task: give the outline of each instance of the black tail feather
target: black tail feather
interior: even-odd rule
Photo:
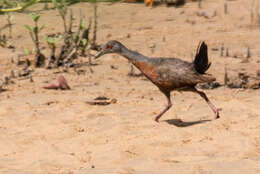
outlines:
[[[211,63],[208,62],[208,57],[207,44],[206,46],[205,42],[201,42],[203,43],[200,43],[197,49],[196,55],[194,60],[193,63],[195,68],[198,73],[203,74],[208,70],[211,64]]]

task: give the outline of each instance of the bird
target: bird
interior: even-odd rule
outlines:
[[[172,106],[171,97],[170,95],[172,91],[190,91],[198,94],[204,99],[215,114],[215,119],[220,118],[219,113],[220,109],[216,108],[212,103],[204,92],[199,90],[195,86],[199,83],[203,83],[212,82],[216,80],[214,76],[205,72],[210,68],[211,64],[208,59],[208,49],[207,44],[203,41],[199,43],[196,53],[195,57],[192,62],[190,62],[177,58],[160,58],[162,57],[155,58],[149,57],[135,51],[129,49],[117,40],[112,40],[107,42],[95,56],[94,58],[97,59],[102,56],[106,54],[115,53],[121,55],[127,59],[144,74],[144,76],[148,79],[166,96],[168,105],[156,116],[154,120],[158,123],[162,115],[169,110]]]

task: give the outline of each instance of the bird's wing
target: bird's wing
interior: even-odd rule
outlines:
[[[168,84],[173,86],[173,88],[178,88],[188,86],[193,86],[199,83],[207,81],[207,79],[204,79],[202,75],[197,72],[196,71],[192,65],[193,64],[183,61],[176,59],[178,60],[175,60],[163,63],[158,66],[157,70],[159,77],[159,81],[163,82]]]

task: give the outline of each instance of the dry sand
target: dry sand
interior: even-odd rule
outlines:
[[[0,93],[0,174],[7,174],[147,174],[221,174],[226,173],[231,174],[246,173],[255,174],[260,173],[260,90],[246,90],[228,89],[223,87],[205,91],[214,104],[222,109],[220,119],[211,121],[214,115],[205,102],[198,95],[188,92],[180,93],[172,92],[173,107],[161,119],[159,124],[153,121],[155,115],[165,107],[166,100],[156,87],[142,77],[137,78],[126,76],[130,69],[128,61],[117,55],[107,55],[94,62],[98,65],[92,67],[95,73],[91,74],[87,66],[79,68],[86,73],[78,76],[72,68],[65,74],[61,69],[55,70],[36,69],[33,75],[34,83],[26,79],[22,80],[14,79],[14,84],[8,85],[7,91]],[[191,52],[194,56],[199,41],[204,40],[209,44],[209,55],[212,65],[209,71],[217,77],[217,81],[223,83],[224,65],[228,67],[230,74],[234,74],[242,70],[252,75],[259,69],[260,51],[260,28],[251,26],[250,17],[251,1],[244,0],[228,1],[228,14],[224,15],[224,0],[217,1],[208,0],[202,3],[202,9],[198,9],[196,3],[188,3],[182,8],[160,6],[152,9],[146,7],[142,4],[100,4],[98,8],[98,42],[103,43],[111,39],[119,40],[130,48],[149,56],[176,57],[191,60]],[[14,35],[13,44],[18,47],[17,51],[23,52],[23,48],[34,48],[23,24],[32,23],[28,15],[19,13],[14,16]],[[41,39],[46,33],[63,32],[62,23],[55,10],[41,11],[41,17],[40,22],[48,25],[40,35]],[[56,78],[58,74],[63,74],[73,90],[67,91],[44,90],[42,86]],[[7,75],[15,66],[10,64],[11,57],[17,54],[0,47],[0,77]],[[220,57],[219,51],[213,51],[212,48],[219,48],[222,43],[229,48],[230,54],[244,55],[249,45],[252,55],[248,63],[241,63],[242,58]],[[99,96],[104,96],[117,99],[117,103],[105,106],[95,106],[89,105],[85,102]],[[72,6],[77,16],[76,9],[81,9],[87,17],[92,16],[94,10],[90,4],[77,4]],[[205,12],[210,18],[196,16],[196,12]],[[149,45],[156,45],[154,53],[150,51]],[[87,59],[82,58],[78,61],[87,62]],[[34,9],[43,9],[41,4]],[[212,17],[215,10],[218,16]],[[0,19],[4,23],[4,18],[3,14]],[[112,70],[111,65],[117,68]]]

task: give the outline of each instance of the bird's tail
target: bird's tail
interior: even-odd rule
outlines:
[[[207,44],[206,46],[205,42],[201,42],[203,43],[199,43],[196,53],[196,55],[194,61],[193,60],[194,67],[198,73],[203,74],[208,70],[211,64],[211,63],[208,62],[208,55]]]

